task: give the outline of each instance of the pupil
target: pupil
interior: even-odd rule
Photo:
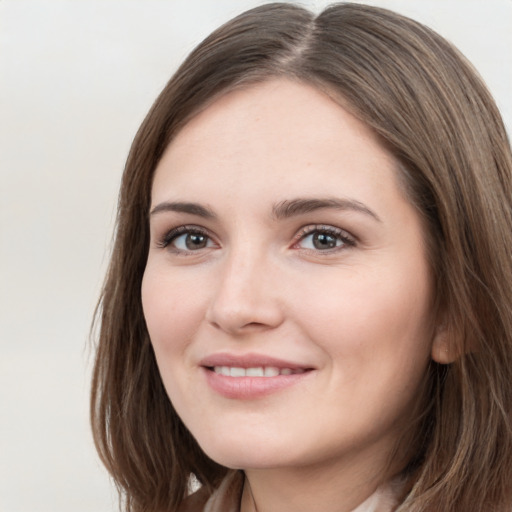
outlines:
[[[206,246],[207,237],[201,234],[189,234],[186,239],[186,245],[188,249],[193,249],[191,250],[203,248]]]
[[[336,247],[336,238],[330,235],[323,233],[319,233],[314,235],[313,240],[313,244],[316,249],[328,249]]]

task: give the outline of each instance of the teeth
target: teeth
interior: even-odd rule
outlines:
[[[263,367],[259,367],[255,368],[247,368],[245,372],[246,377],[247,376],[256,377],[263,377],[264,375],[264,371]]]
[[[242,377],[246,376],[246,371],[244,368],[232,367],[230,369],[230,376],[233,377]]]
[[[215,366],[213,369],[215,373],[226,376],[235,377],[275,377],[281,375],[289,375],[303,373],[303,369],[294,370],[289,368],[284,368],[280,369],[276,367],[256,367],[246,368],[222,366]]]
[[[220,373],[221,375],[230,376],[230,368],[225,366],[221,367],[216,367],[215,369],[216,373]]]
[[[264,376],[267,377],[271,377],[278,376],[280,373],[279,369],[275,367],[265,367],[264,372]]]

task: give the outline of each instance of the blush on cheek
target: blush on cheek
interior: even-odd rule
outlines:
[[[161,282],[155,282],[144,278],[142,289],[142,301],[143,311],[150,339],[155,351],[157,358],[175,360],[183,354],[201,323],[203,314],[189,297],[188,300],[175,292],[174,288],[161,285]],[[158,360],[159,365],[165,363]]]

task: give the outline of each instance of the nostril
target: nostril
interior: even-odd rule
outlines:
[[[261,327],[265,327],[267,326],[263,323],[257,322],[251,322],[245,325],[247,326],[244,327],[257,327],[255,328]]]

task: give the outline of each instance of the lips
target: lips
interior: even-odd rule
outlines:
[[[225,353],[220,353],[205,357],[200,363],[209,386],[217,393],[227,398],[248,400],[262,397],[272,394],[299,383],[315,369],[310,366],[263,355],[253,354],[236,355]]]
[[[285,360],[265,355],[251,353],[238,355],[226,353],[217,353],[206,357],[199,362],[201,366],[209,368],[219,367],[240,368],[248,369],[249,368],[268,368],[289,369],[293,371],[313,369],[311,366]]]

